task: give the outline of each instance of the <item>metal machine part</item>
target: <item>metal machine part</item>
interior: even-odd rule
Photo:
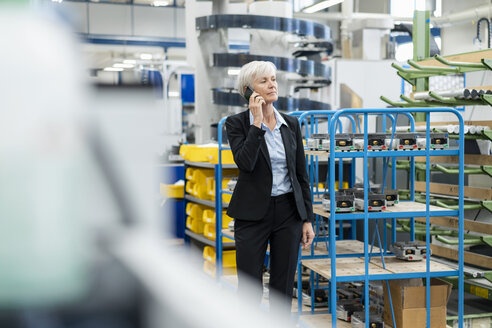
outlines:
[[[337,286],[337,297],[338,297],[340,301],[339,302],[342,300],[349,300],[360,299],[361,296],[363,292],[362,289],[350,288],[350,289]]]
[[[231,179],[227,184],[227,189],[230,191],[234,191],[235,187],[237,183],[237,178],[231,178]]]
[[[317,308],[323,307],[327,307],[328,299],[328,291],[325,289],[315,289],[314,292],[314,307]],[[306,306],[312,306],[310,290],[308,290],[306,294],[303,290],[303,294],[302,292],[303,300],[303,304]]]
[[[378,133],[369,133],[367,136],[367,149],[370,150],[385,150],[387,149],[386,142],[386,134]],[[364,148],[364,134],[353,134],[352,136],[354,149],[359,150],[363,150]]]
[[[330,68],[324,64],[309,60],[301,60],[293,58],[269,56],[244,54],[224,53],[215,53],[214,52],[211,65],[215,67],[240,67],[252,61],[271,61],[277,68],[280,71],[295,73],[305,76],[310,75],[325,78],[331,76]]]
[[[364,310],[364,306],[362,305],[358,299],[349,299],[345,300],[342,300],[338,301],[337,308],[337,318],[348,322],[351,322],[351,317],[354,312],[360,312]]]
[[[367,139],[368,137],[368,144],[367,146],[368,150],[385,150],[387,149],[386,144],[386,134],[373,133],[369,133]]]
[[[386,199],[386,205],[389,206],[394,206],[394,205],[399,203],[399,195],[397,190],[387,189],[385,189],[383,193]],[[376,193],[382,193],[381,190],[380,186],[379,188],[373,188],[372,191]]]
[[[430,133],[430,149],[444,149],[449,147],[449,141],[448,137],[446,133]],[[417,140],[417,148],[421,149],[425,149],[426,147],[426,142],[427,138],[425,133],[419,133],[418,132],[416,142]]]
[[[354,201],[354,194],[347,194],[337,191],[339,192],[335,192],[335,197],[336,207],[335,212],[339,213],[340,212],[355,212]],[[330,193],[326,193],[323,195],[322,206],[325,211],[330,211],[331,206]]]
[[[307,142],[307,147],[312,150],[324,150],[323,147],[323,140],[329,139],[329,134],[312,134],[310,138],[307,139],[306,144]],[[328,148],[325,150],[329,150],[329,144],[328,142]]]
[[[356,312],[352,314],[352,318],[351,320],[352,324],[352,328],[364,328],[366,327],[365,322],[365,313],[363,312]],[[368,327],[373,328],[384,328],[384,323],[381,315],[376,313],[370,313],[369,316],[369,323]]]
[[[307,39],[303,40],[294,42],[295,50],[292,54],[294,57],[298,57],[305,56],[307,57],[325,52],[329,54],[333,52],[333,43],[328,41],[310,40]]]
[[[318,150],[323,150],[330,151],[330,134],[313,134],[307,141],[308,148]],[[352,140],[349,134],[336,134],[335,137],[335,151],[349,151],[353,150]]]
[[[399,140],[399,144],[398,148],[401,150],[415,150],[418,148],[417,141],[417,134],[415,133],[409,132],[411,133],[399,133],[395,134],[395,137]]]
[[[338,134],[336,135],[335,136],[335,151],[349,151],[354,149],[351,136],[348,134]]]
[[[399,145],[399,139],[395,137],[397,136],[394,133],[393,135],[393,139],[391,133],[387,134],[386,133],[385,145],[386,149],[391,150],[397,150]]]
[[[368,211],[374,212],[375,211],[381,211],[386,209],[386,198],[384,194],[380,194],[369,192],[367,196],[368,202]],[[364,211],[364,191],[354,191],[355,201],[355,209]]]
[[[303,36],[312,36],[318,39],[322,39],[326,42],[331,42],[331,30],[328,26],[310,21],[291,18],[277,17],[254,15],[214,15],[199,17],[196,18],[196,29],[200,31],[213,30],[224,28],[239,28],[262,29],[286,32]]]
[[[278,97],[278,100],[274,104],[275,108],[279,110],[288,111],[293,111],[301,109],[306,110],[330,110],[331,108],[330,104],[311,100],[307,98]],[[243,107],[247,105],[245,100],[235,89],[229,88],[216,88],[212,90],[213,94],[213,103],[218,105],[233,106]]]
[[[421,244],[417,242],[411,241],[404,242],[396,242],[390,247],[391,251],[395,254],[396,258],[407,261],[420,261],[426,258],[427,255],[431,256],[431,250],[427,250],[426,246],[425,244]]]

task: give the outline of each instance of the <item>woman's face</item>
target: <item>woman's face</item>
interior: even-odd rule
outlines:
[[[270,75],[258,76],[253,83],[253,87],[254,91],[258,93],[264,99],[267,104],[272,103],[278,100],[277,87],[278,87],[275,74]]]

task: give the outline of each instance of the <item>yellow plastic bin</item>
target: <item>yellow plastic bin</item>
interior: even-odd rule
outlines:
[[[209,179],[213,179],[214,175],[214,170],[210,169],[195,169],[193,172],[193,176],[192,181],[194,181],[193,195],[198,198],[206,200],[210,200],[211,198],[207,192],[207,182]]]
[[[204,226],[203,235],[207,238],[214,241],[216,240],[215,224],[212,224],[204,223]],[[230,242],[232,241],[229,238],[223,237],[222,236],[222,241],[223,243]]]
[[[190,230],[195,233],[200,234],[204,233],[204,225],[203,221],[196,219],[190,216],[188,216],[186,222],[186,227]]]
[[[231,149],[226,149],[228,150],[222,150],[222,164],[235,164]],[[219,162],[219,158],[218,145],[217,148],[213,149],[210,150],[210,153],[208,157],[208,161],[213,164],[218,164]],[[229,147],[226,145],[222,146],[225,147]]]
[[[195,185],[195,183],[191,181],[187,181],[185,187],[186,193],[191,194],[189,195],[193,195],[193,189]]]
[[[198,204],[193,204],[195,205],[191,208],[191,212],[190,215],[195,219],[204,221],[203,220],[203,212],[206,210],[210,210],[213,208],[204,205]]]
[[[208,156],[207,152],[202,149],[199,145],[187,144],[189,145],[181,145],[179,154],[184,160],[196,162],[207,162],[208,160]]]
[[[211,179],[207,179],[207,184],[206,186],[208,198],[209,196],[211,200],[215,201],[215,184],[216,186],[215,178],[209,178]],[[229,203],[231,199],[232,195],[230,194],[224,194],[226,193],[222,194],[222,202],[227,203]],[[223,178],[222,181],[222,190],[227,190],[227,185],[231,178]]]
[[[193,207],[195,204],[196,203],[188,202],[186,206],[186,212],[187,216],[191,216],[191,215],[192,211],[191,213]]]
[[[216,214],[214,209],[208,209],[203,211],[203,213],[202,218],[204,223],[206,223],[214,225],[216,224]],[[227,215],[225,210],[223,211],[222,212],[222,228],[224,229],[228,228],[228,224],[234,219]]]
[[[193,177],[194,168],[192,167],[188,167],[185,172],[185,176],[186,180],[192,181]]]
[[[216,277],[216,264],[209,261],[204,261],[203,269],[206,274],[212,277]],[[237,268],[235,267],[227,267],[222,270],[223,275],[237,275]]]
[[[223,251],[222,259],[223,267],[236,267],[236,251],[234,250],[229,250],[227,251]],[[216,262],[216,255],[215,248],[211,246],[205,246],[203,252],[203,258],[206,260],[211,262],[215,264]]]
[[[160,194],[168,198],[184,198],[184,185],[182,184],[174,184],[172,185],[160,183]]]

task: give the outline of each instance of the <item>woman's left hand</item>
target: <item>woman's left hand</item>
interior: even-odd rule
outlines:
[[[305,248],[309,247],[312,243],[315,235],[313,230],[312,223],[310,222],[305,222],[304,224],[303,222],[302,233],[302,238],[301,243],[303,248]]]

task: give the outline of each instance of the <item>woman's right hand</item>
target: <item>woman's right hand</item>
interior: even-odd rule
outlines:
[[[261,128],[261,124],[263,120],[263,116],[262,105],[266,103],[265,102],[263,98],[257,93],[255,92],[254,91],[249,100],[249,108],[252,114],[254,119],[254,123],[253,124],[259,128]]]

